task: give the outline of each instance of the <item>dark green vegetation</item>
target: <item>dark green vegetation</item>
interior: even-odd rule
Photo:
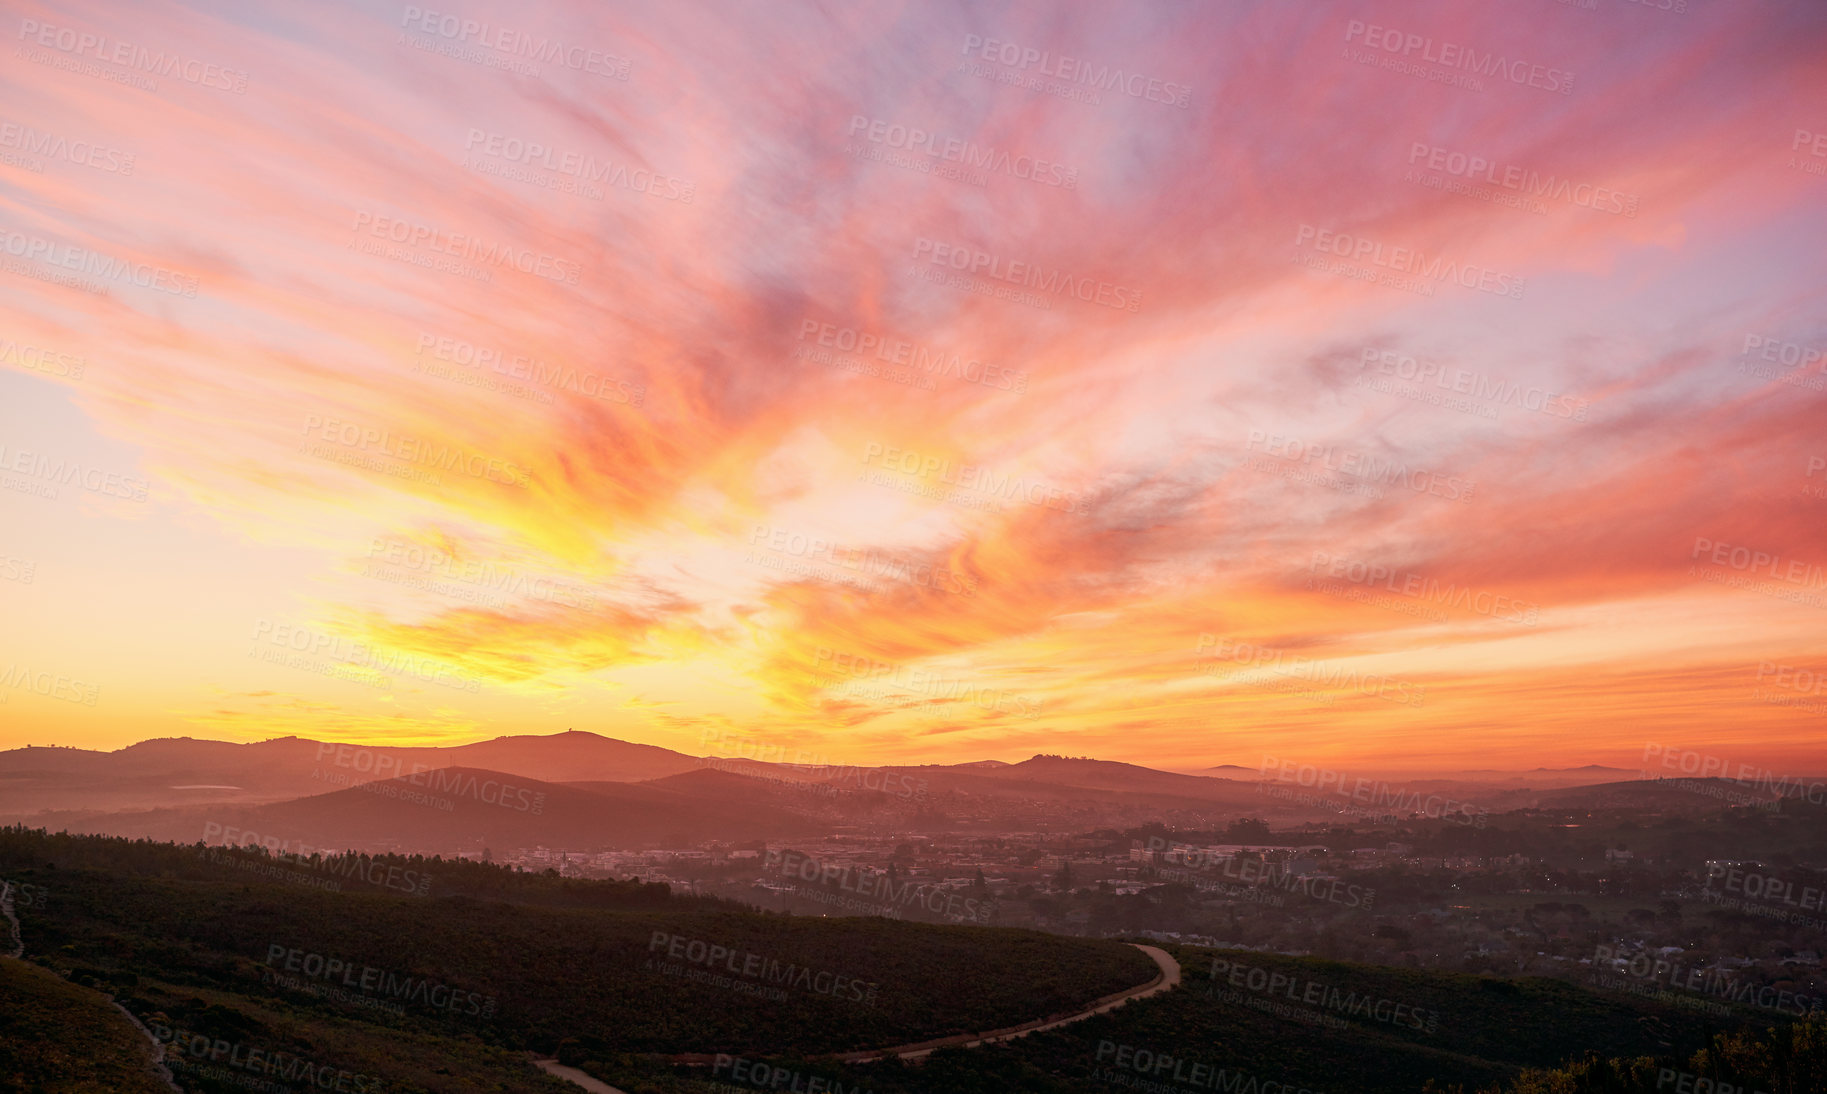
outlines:
[[[474,1032],[389,1026],[231,993],[171,985],[143,977],[135,987],[123,990],[123,1002],[140,1013],[152,1032],[167,1043],[166,1060],[182,1088],[202,1094],[245,1094],[255,1081],[269,1081],[288,1091],[327,1090],[348,1094],[372,1094],[377,1091],[432,1091],[449,1094],[513,1091],[531,1094],[580,1094],[577,1086],[545,1075],[531,1065],[526,1054],[491,1044]]]
[[[758,914],[728,902],[673,896],[663,886],[571,880],[435,859],[379,857],[358,872],[404,884],[406,869],[430,875],[426,897],[354,879],[341,893],[265,875],[266,858],[121,839],[51,835],[15,828],[0,830],[0,876],[52,894],[43,905],[20,909],[28,955],[74,980],[111,990],[147,1022],[299,1057],[311,1065],[386,1078],[386,1090],[469,1090],[484,1050],[551,1053],[568,1040],[594,1058],[613,1052],[824,1052],[874,1047],[1014,1024],[1153,979],[1153,962],[1127,945],[1012,930],[932,926],[875,919],[810,919]],[[304,879],[341,874],[342,866],[315,860],[283,865]],[[547,1079],[520,1063],[510,1089],[551,1089]],[[675,937],[698,959],[667,963],[663,952]],[[709,946],[726,947],[733,954],[709,969]],[[725,977],[732,987],[695,981],[700,973]]]
[[[1826,1090],[1827,1023],[1792,1025],[1778,1013],[1735,1007],[1724,1033],[1711,1013],[1542,978],[1514,978],[1170,945],[1186,975],[1181,989],[1062,1029],[995,1046],[937,1051],[927,1062],[842,1065],[820,1055],[1017,1024],[1153,978],[1153,964],[1127,945],[1021,931],[755,914],[732,902],[675,896],[658,884],[580,881],[474,863],[400,857],[275,863],[264,855],[0,828],[0,874],[32,897],[18,908],[29,958],[64,975],[20,996],[29,1031],[4,1036],[146,1080],[143,1041],[95,992],[109,992],[174,1044],[174,1072],[188,1091],[245,1091],[256,1078],[305,1089],[365,1091],[577,1091],[531,1067],[527,1053],[555,1054],[634,1094],[810,1088],[929,1094],[1022,1091],[1092,1094],[1159,1082],[1166,1089],[1299,1093],[1417,1094],[1422,1090],[1543,1094],[1656,1091],[1664,1069],[1723,1079],[1778,1094]],[[665,974],[654,932],[747,955],[859,981],[871,999],[718,969],[737,989]],[[676,1052],[721,1052],[766,1063],[768,1071],[679,1067],[666,1059]],[[309,975],[307,954],[345,962],[350,974]],[[55,1003],[96,1017],[50,1019],[46,991],[66,993]],[[299,966],[278,983],[268,960],[273,946]],[[708,962],[683,961],[678,971],[703,972]],[[336,877],[340,893],[306,883]],[[98,1047],[91,1029],[112,1030]]]
[[[1372,967],[1240,951],[1165,946],[1183,963],[1182,988],[1049,1033],[1034,1034],[1003,1045],[937,1052],[924,1066],[890,1062],[854,1066],[784,1057],[771,1063],[880,1094],[963,1094],[1017,1090],[1039,1094],[1092,1094],[1160,1081],[1165,1089],[1217,1089],[1239,1094],[1302,1090],[1335,1094],[1416,1094],[1433,1082],[1438,1090],[1503,1090],[1531,1075],[1584,1059],[1598,1045],[1607,1053],[1683,1061],[1714,1034],[1706,1019],[1695,1012],[1588,991],[1554,979],[1504,979],[1430,971]],[[597,1074],[632,1094],[710,1094],[708,1070],[671,1068],[627,1058],[598,1062]],[[1530,1076],[1526,1094],[1560,1093]],[[1766,1036],[1770,1027],[1758,1026],[1745,1036]]]
[[[57,1094],[169,1094],[169,1089],[151,1071],[151,1049],[144,1036],[100,994],[68,982],[32,964],[0,957],[0,1091],[28,1091]],[[0,938],[7,935],[0,922]]]
[[[1827,1016],[1816,1014],[1807,1021],[1757,1037],[1744,1032],[1715,1035],[1706,1047],[1683,1059],[1641,1057],[1626,1059],[1593,1054],[1564,1068],[1531,1070],[1500,1094],[1655,1094],[1683,1090],[1735,1090],[1765,1094],[1813,1094],[1827,1089]]]

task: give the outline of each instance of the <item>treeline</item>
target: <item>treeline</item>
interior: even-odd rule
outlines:
[[[296,855],[274,854],[257,845],[243,848],[173,843],[109,836],[57,833],[15,825],[0,827],[0,862],[36,865],[46,869],[82,870],[193,881],[258,882],[339,892],[391,892],[420,896],[457,896],[534,905],[615,909],[684,909],[738,911],[750,907],[740,902],[717,897],[676,894],[663,882],[566,878],[554,871],[532,872],[498,864],[437,856],[358,853]]]

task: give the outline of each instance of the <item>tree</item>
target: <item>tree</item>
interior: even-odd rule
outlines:
[[[1234,842],[1249,843],[1265,843],[1269,841],[1271,831],[1266,821],[1253,817],[1245,817],[1232,822],[1226,833]]]

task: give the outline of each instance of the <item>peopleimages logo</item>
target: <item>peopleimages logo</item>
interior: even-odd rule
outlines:
[[[301,974],[309,980],[317,980],[366,993],[376,991],[382,996],[405,1004],[418,1003],[451,1013],[485,1017],[494,1014],[496,1000],[478,992],[461,990],[425,977],[405,976],[376,967],[274,943],[270,945],[264,964],[272,969]]]
[[[151,1036],[178,1058],[165,1057],[173,1063],[201,1069],[205,1063],[238,1070],[289,1083],[302,1083],[309,1087],[345,1094],[376,1094],[383,1089],[381,1078],[315,1062],[287,1051],[252,1046],[160,1024],[150,1026]],[[222,1081],[262,1089],[261,1081],[232,1077],[224,1070],[217,1075]]]
[[[772,764],[812,776],[820,781],[785,780],[798,787],[836,792],[847,782],[858,788],[888,793],[901,798],[926,797],[930,782],[902,773],[895,775],[880,767],[866,767],[840,762],[827,755],[810,753],[803,749],[795,749],[790,753],[785,745],[753,742],[733,736],[725,730],[708,728],[701,731],[701,743],[734,752],[736,759]],[[754,777],[783,781],[777,776],[765,775],[721,756],[716,759],[705,758],[706,765],[725,770],[737,770]],[[821,648],[820,661],[830,659],[831,651]]]
[[[1427,282],[1453,282],[1465,288],[1518,300],[1523,298],[1527,282],[1526,278],[1438,255],[1430,257],[1416,248],[1386,244],[1382,241],[1333,231],[1302,223],[1297,227],[1296,248],[1309,246],[1318,254],[1328,254],[1356,262],[1362,262]]]
[[[995,469],[980,465],[957,465],[946,457],[869,442],[860,461],[865,465],[878,467],[918,478],[935,478],[938,483],[978,492],[1007,501],[1021,501],[1034,506],[1070,513],[1082,513],[1085,505],[1075,492],[1005,471],[999,478]]]
[[[248,76],[247,71],[230,69],[177,54],[147,48],[131,42],[22,18],[18,39],[77,57],[90,57],[97,61],[159,76],[174,77],[197,86],[214,88],[240,94],[246,91]]]
[[[663,931],[653,931],[650,941],[650,953],[663,951],[665,956],[708,968],[722,968],[733,974],[763,983],[810,990],[818,994],[875,1005],[879,984],[825,970],[815,971],[810,968],[726,946]]]
[[[970,141],[957,138],[942,138],[937,134],[923,129],[871,118],[864,115],[852,115],[848,134],[893,149],[919,153],[943,161],[998,173],[1056,188],[1076,189],[1078,169],[1028,155],[982,146]]]
[[[11,362],[29,370],[76,379],[83,378],[86,365],[85,357],[48,348],[26,344],[11,340],[0,340],[0,363]]]
[[[1261,430],[1251,430],[1245,446],[1246,451],[1262,451],[1290,462],[1311,463],[1318,459],[1320,467],[1384,485],[1399,484],[1419,494],[1428,494],[1453,501],[1470,502],[1477,484],[1472,481],[1423,469],[1412,469],[1404,462],[1346,449],[1341,452],[1336,446],[1310,443]]]
[[[1781,904],[1803,911],[1819,912],[1827,909],[1827,892],[1820,888],[1744,869],[1738,864],[1710,860],[1707,865],[1707,888],[1712,890],[1714,881],[1724,878],[1723,889],[1747,898]]]
[[[1270,996],[1283,996],[1291,1002],[1321,1007],[1341,1014],[1432,1033],[1437,1030],[1440,1013],[1405,1003],[1344,990],[1319,981],[1305,980],[1285,972],[1233,963],[1229,959],[1214,957],[1209,976],[1215,985],[1222,981],[1232,987]]]
[[[335,765],[373,776],[373,781],[361,783],[359,788],[391,797],[397,796],[399,789],[391,784],[395,780],[443,794],[466,798],[507,809],[537,815],[543,812],[546,793],[492,779],[481,780],[474,774],[454,768],[430,768],[416,761],[406,771],[399,756],[352,745],[323,741],[318,747],[316,758],[320,761],[329,756]],[[451,806],[446,803],[439,807],[449,810]]]
[[[966,34],[961,53],[1023,71],[1032,67],[1039,76],[1108,91],[1119,91],[1131,97],[1184,109],[1190,106],[1190,87],[1109,66],[1096,66],[1077,58],[972,34]]]
[[[908,691],[932,697],[932,701],[947,702],[967,701],[981,708],[1031,719],[1040,715],[1041,700],[957,678],[947,679],[935,670],[925,670],[902,663],[891,663],[820,646],[814,654],[814,667],[824,674],[811,678],[820,686],[870,698],[886,698],[894,691]],[[881,687],[861,689],[857,685],[878,683]],[[923,789],[927,780],[919,780]]]
[[[0,702],[7,702],[9,689],[24,688],[41,696],[60,699],[80,705],[95,706],[99,699],[99,685],[87,683],[67,676],[41,671],[11,663],[0,676]]]
[[[1532,386],[1526,387],[1465,368],[1447,369],[1442,363],[1375,347],[1367,347],[1361,352],[1360,369],[1368,371],[1373,368],[1384,375],[1419,385],[1431,385],[1440,390],[1501,406],[1519,406],[1526,410],[1581,422],[1587,421],[1590,402]]]
[[[719,1053],[714,1058],[711,1074],[715,1078],[727,1070],[729,1078],[738,1083],[766,1090],[785,1090],[795,1094],[873,1094],[861,1086],[847,1086],[840,1080],[805,1074],[797,1070]]]
[[[307,416],[302,432],[323,441],[335,443],[363,452],[372,451],[411,464],[415,464],[441,471],[455,471],[477,478],[521,488],[530,483],[530,473],[512,462],[450,445],[433,443],[420,438],[358,423],[312,414]]]
[[[1789,707],[1813,713],[1827,713],[1827,702],[1811,698],[1827,694],[1827,671],[1815,670],[1770,662],[1760,662],[1755,676],[1760,685],[1754,692],[1754,696],[1770,704]],[[1772,686],[1783,689],[1788,694],[1780,694],[1768,688]]]
[[[265,848],[273,863],[224,855],[214,856],[210,861],[239,868],[272,867],[265,875],[285,878],[282,864],[290,863],[306,870],[326,874],[331,884],[319,887],[338,888],[340,879],[358,878],[376,886],[420,896],[428,895],[432,878],[430,874],[388,863],[370,856],[318,848],[299,842],[295,850],[288,850],[294,842],[276,837],[263,837],[257,832],[208,820],[201,842],[208,847],[212,840],[220,840],[222,847],[230,849]]]
[[[1638,212],[1639,196],[1584,182],[1578,183],[1551,173],[1545,176],[1534,170],[1499,163],[1491,159],[1421,142],[1412,142],[1408,161],[1410,167],[1424,161],[1426,169],[1445,173],[1460,178],[1484,182],[1533,197],[1567,201],[1576,206],[1634,218]]]
[[[920,236],[914,243],[914,259],[965,273],[1022,286],[1119,310],[1137,312],[1141,304],[1142,290],[1063,272],[1055,267],[1043,274],[1039,266],[1028,261],[1005,260],[1002,256]]]
[[[147,502],[150,482],[69,460],[16,448],[0,443],[0,471],[15,473],[56,485],[74,485],[99,495],[140,503]],[[54,489],[48,496],[56,497]]]
[[[1347,42],[1360,42],[1366,48],[1398,56],[1405,61],[1418,61],[1473,73],[1486,77],[1500,77],[1514,83],[1563,94],[1571,94],[1575,77],[1571,71],[1510,59],[1494,52],[1482,53],[1472,47],[1359,21],[1350,20],[1343,39]]]
[[[256,621],[250,641],[250,656],[261,655],[260,644],[264,642],[273,647],[274,654],[287,649],[295,653],[327,657],[339,665],[380,673],[402,674],[427,682],[471,692],[480,691],[481,679],[466,676],[449,666],[432,658],[395,650],[385,650],[294,624],[280,623],[263,618]]]
[[[1421,602],[1469,609],[1492,618],[1533,626],[1539,621],[1540,605],[1450,582],[1443,587],[1438,579],[1423,576],[1411,571],[1399,571],[1387,566],[1316,551],[1308,568],[1310,574],[1339,578],[1367,588],[1383,588]]]
[[[1690,559],[1700,559],[1703,555],[1715,565],[1750,574],[1766,574],[1770,577],[1804,589],[1827,587],[1827,570],[1820,565],[1792,557],[1786,560],[1777,553],[1716,541],[1706,537],[1697,537]]]
[[[599,603],[590,591],[578,585],[535,574],[531,575],[512,567],[477,559],[460,560],[436,548],[376,536],[369,550],[369,575],[389,579],[388,572],[374,567],[376,562],[407,571],[414,571],[476,587],[591,611],[596,611]],[[435,581],[417,582],[403,580],[399,583],[445,591]]]
[[[995,908],[994,900],[963,897],[954,890],[906,881],[896,885],[896,878],[885,871],[857,865],[824,863],[796,852],[769,850],[765,862],[765,869],[785,876],[825,885],[835,884],[838,889],[856,894],[870,901],[901,907],[917,904],[931,912],[961,921],[988,922]]]
[[[1791,148],[1792,154],[1806,147],[1809,151],[1806,159],[1792,155],[1788,164],[1790,168],[1800,170],[1805,173],[1819,176],[1827,173],[1827,132],[1816,132],[1799,128],[1795,130]]]
[[[1430,818],[1482,828],[1486,823],[1489,811],[1478,805],[1433,794],[1424,795],[1383,781],[1351,776],[1346,772],[1303,764],[1265,754],[1259,772],[1265,779],[1271,776],[1279,783],[1291,783],[1362,805],[1419,814]]]
[[[961,595],[976,595],[979,582],[973,574],[958,573],[912,558],[897,556],[872,548],[858,548],[835,543],[820,536],[809,536],[784,528],[757,524],[749,539],[750,546],[764,548],[780,555],[799,558],[812,562],[822,561],[873,577],[889,578],[923,588]],[[751,554],[746,561],[753,561],[757,557]],[[824,571],[814,571],[826,577]],[[833,573],[828,576],[843,577]]]
[[[400,19],[400,27],[440,37],[455,43],[470,44],[502,54],[505,59],[523,59],[527,62],[554,64],[574,70],[626,81],[631,77],[631,61],[606,51],[570,44],[558,39],[534,36],[523,31],[413,6],[405,6]]]
[[[1671,1068],[1660,1068],[1658,1072],[1656,1090],[1662,1092],[1672,1087],[1674,1094],[1771,1094],[1759,1087],[1736,1084]],[[1680,4],[1684,0],[1675,0]]]
[[[1308,680],[1325,687],[1343,688],[1401,705],[1421,706],[1425,695],[1425,686],[1405,680],[1394,679],[1385,674],[1367,673],[1339,666],[1325,667],[1325,660],[1292,655],[1282,649],[1244,642],[1202,631],[1195,650],[1197,655],[1211,657],[1220,665],[1234,664],[1249,669],[1259,669],[1278,675]]]
[[[1194,870],[1217,873],[1250,886],[1300,893],[1312,899],[1353,907],[1370,907],[1375,902],[1375,890],[1344,882],[1340,879],[1317,873],[1299,874],[1292,862],[1261,861],[1238,854],[1206,848],[1184,847],[1178,853],[1178,857]],[[1148,849],[1156,853],[1168,847],[1168,841],[1151,835]]]
[[[372,245],[364,240],[350,240],[347,246],[352,249],[455,272],[480,280],[492,280],[492,270],[461,265],[469,261],[484,266],[505,266],[563,284],[578,285],[582,267],[577,263],[526,248],[484,240],[473,235],[450,232],[438,227],[361,210],[356,212],[351,232],[408,248],[422,247],[448,259],[420,262],[407,252],[392,254],[383,246]]]
[[[48,906],[49,892],[46,887],[27,882],[13,882],[0,877],[0,900],[11,899],[16,907],[25,908],[44,908]]]
[[[36,562],[12,556],[0,555],[0,579],[16,581],[22,584],[32,584],[35,579]]]
[[[415,355],[422,359],[426,356],[474,369],[491,371],[508,377],[623,405],[642,406],[646,391],[644,385],[563,364],[553,364],[529,355],[471,343],[463,340],[421,332],[418,337]]]
[[[1822,999],[1733,975],[1725,970],[1696,967],[1642,953],[1626,956],[1618,954],[1613,946],[1600,945],[1596,946],[1591,964],[1626,974],[1645,986],[1662,984],[1715,999],[1749,1004],[1803,1017],[1821,1009]]]
[[[1192,1087],[1215,1089],[1232,1094],[1322,1094],[1294,1082],[1271,1080],[1263,1081],[1248,1073],[1173,1056],[1166,1053],[1101,1039],[1096,1052],[1096,1059],[1101,1065],[1106,1061],[1114,1062],[1114,1067],[1101,1067],[1094,1072],[1094,1076],[1118,1085],[1135,1085],[1136,1081],[1128,1072],[1133,1072],[1149,1081],[1150,1088],[1169,1089],[1165,1084],[1166,1080]]]
[[[1719,756],[1647,741],[1642,758],[1645,763],[1659,755],[1662,768],[1701,780],[1719,778],[1772,795],[1780,800],[1802,799],[1817,805],[1827,805],[1827,782],[1779,774],[1771,769],[1740,763],[1734,768],[1731,761]],[[1645,769],[1642,773],[1645,778],[1663,777]]]
[[[986,363],[979,359],[919,343],[806,318],[801,321],[798,338],[802,343],[811,338],[817,346],[860,355],[872,354],[876,359],[941,377],[949,377],[1002,390],[1022,393],[1026,391],[1029,375],[1026,371]]]
[[[562,151],[544,144],[474,128],[467,130],[466,151],[528,167],[543,169],[583,183],[599,183],[690,205],[695,195],[695,184],[640,167],[635,168],[575,151]]]
[[[8,121],[0,123],[0,148],[18,154],[12,157],[0,154],[0,158],[9,162],[34,156],[53,161],[62,160],[104,172],[131,176],[134,172],[135,154],[89,141],[71,140],[59,135],[34,129],[28,125]],[[17,164],[40,174],[43,170],[43,163],[27,163]]]
[[[1812,391],[1827,390],[1827,381],[1821,374],[1827,370],[1823,363],[1827,356],[1821,348],[1789,342],[1774,337],[1747,334],[1734,366],[1735,371],[1761,380],[1772,381]]]
[[[197,295],[200,283],[197,277],[157,265],[124,259],[65,243],[58,243],[39,236],[12,231],[0,235],[0,247],[8,256],[41,262],[53,267],[71,270],[106,281],[123,282],[193,300]]]

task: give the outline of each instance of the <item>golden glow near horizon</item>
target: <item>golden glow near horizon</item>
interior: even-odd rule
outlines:
[[[1421,2],[1303,11],[1279,5],[964,8],[538,4],[487,28],[420,8],[73,4],[15,6],[0,131],[0,740],[110,748],[158,736],[444,744],[572,727],[697,753],[736,739],[855,762],[945,762],[1057,752],[1186,769],[1284,755],[1315,763],[1421,769],[1638,766],[1647,745],[1707,749],[1735,763],[1819,769],[1827,698],[1827,332],[1818,254],[1827,224],[1827,15],[1796,3],[1628,19],[1548,3],[1534,16]]]

